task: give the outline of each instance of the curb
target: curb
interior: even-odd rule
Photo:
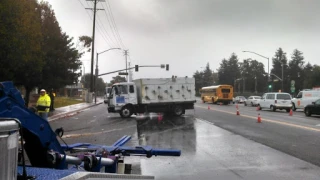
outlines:
[[[67,112],[54,115],[49,117],[48,120],[49,122],[53,122],[54,121],[59,120],[65,117],[68,117],[69,114],[73,114],[88,108],[96,106],[101,104],[104,102],[99,102],[99,103],[91,105],[88,106],[83,108],[77,109],[76,110]]]

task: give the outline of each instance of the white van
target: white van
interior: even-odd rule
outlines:
[[[270,93],[267,93],[263,94],[262,98],[259,103],[259,109],[267,108],[272,110],[275,111],[278,109],[282,110],[284,109],[288,112],[290,112],[290,110],[292,107],[292,101],[291,103],[292,98],[290,94],[288,93],[279,93],[274,92]]]
[[[296,97],[292,99],[292,108],[295,112],[296,109],[303,109],[306,105],[310,104],[320,98],[320,91],[318,90],[308,90],[306,91],[300,91]]]

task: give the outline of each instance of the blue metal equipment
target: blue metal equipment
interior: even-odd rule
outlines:
[[[180,156],[181,150],[154,149],[150,146],[127,147],[123,145],[132,138],[129,136],[124,136],[113,144],[112,146],[98,145],[86,143],[78,143],[70,145],[61,145],[57,138],[57,134],[63,133],[63,129],[58,129],[54,132],[48,122],[27,108],[23,99],[19,91],[14,86],[12,82],[0,82],[0,117],[9,118],[17,118],[21,123],[24,142],[24,148],[32,167],[39,168],[68,169],[72,171],[75,170],[84,169],[90,172],[100,172],[102,167],[105,167],[105,172],[112,173],[117,173],[117,167],[122,156],[139,155],[148,157],[155,156]]]

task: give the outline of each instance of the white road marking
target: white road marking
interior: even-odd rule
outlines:
[[[196,120],[200,120],[212,125],[214,125],[214,123],[207,120],[206,120],[199,118],[195,118]]]

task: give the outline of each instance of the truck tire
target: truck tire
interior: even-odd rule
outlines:
[[[182,106],[181,105],[178,105],[174,106],[173,110],[173,114],[176,116],[181,116],[184,112],[184,110]]]
[[[132,108],[129,106],[124,106],[121,110],[120,112],[120,116],[123,118],[127,118],[131,117],[131,116],[133,113]]]

